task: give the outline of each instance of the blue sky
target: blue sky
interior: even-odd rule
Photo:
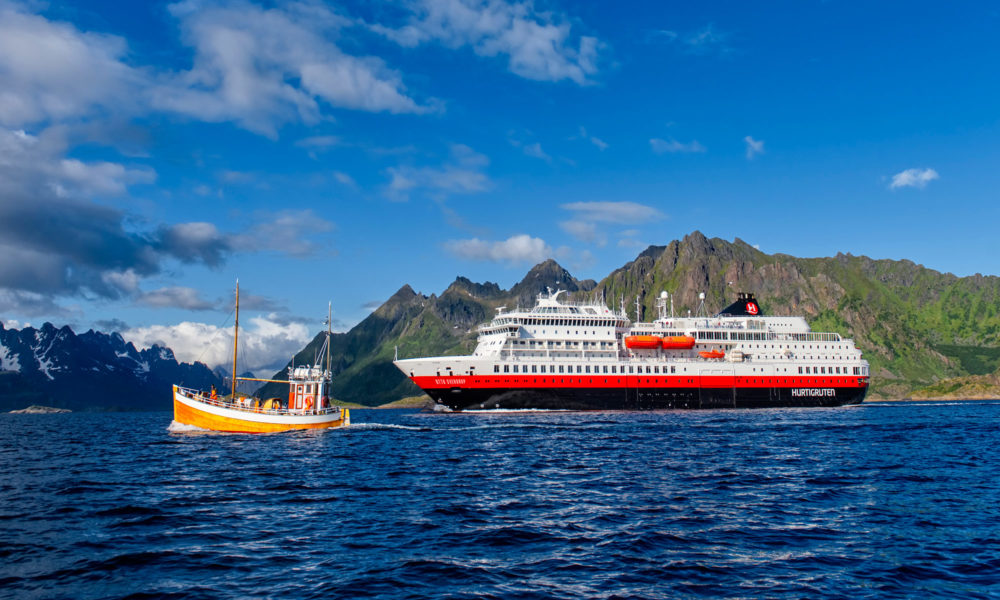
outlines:
[[[998,10],[994,3],[712,2],[535,2],[467,0],[326,3],[314,2],[0,2],[0,318],[9,326],[50,322],[120,330],[138,343],[167,342],[185,359],[224,361],[225,321],[236,276],[245,291],[249,366],[263,372],[281,363],[321,326],[328,299],[340,329],[351,326],[406,282],[425,293],[440,293],[458,274],[508,287],[546,257],[554,257],[579,278],[601,278],[651,244],[665,244],[694,230],[727,239],[741,238],[765,251],[815,257],[847,252],[881,258],[904,258],[959,275],[1000,273],[995,228],[1000,216]]]

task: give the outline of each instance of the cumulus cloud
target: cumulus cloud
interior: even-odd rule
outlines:
[[[258,217],[258,223],[250,228],[246,233],[232,236],[231,243],[237,249],[248,252],[263,251],[272,251],[296,257],[306,257],[316,254],[323,246],[312,238],[316,236],[333,230],[333,223],[319,216],[309,208],[304,210],[288,210],[275,213],[261,213]]]
[[[387,169],[390,181],[385,190],[386,196],[392,200],[403,201],[408,200],[411,194],[421,190],[441,197],[451,194],[467,194],[487,191],[491,185],[490,179],[483,171],[489,163],[489,158],[462,144],[456,144],[451,147],[451,159],[440,167],[423,167],[401,166]]]
[[[51,21],[26,11],[24,5],[0,0],[0,94],[0,124],[10,127],[18,127],[50,121],[83,117],[109,108],[121,113],[135,98],[134,91],[143,85],[146,79],[142,72],[127,65],[124,61],[128,48],[124,40],[115,36],[81,32],[71,24]]]
[[[750,135],[743,137],[746,144],[746,157],[749,161],[757,155],[764,153],[764,140],[756,140]]]
[[[540,262],[554,255],[552,248],[541,239],[524,234],[519,234],[502,241],[489,241],[476,238],[461,240],[453,240],[446,243],[445,248],[454,255],[467,260],[498,262],[504,262],[512,264],[524,262],[535,263]]]
[[[405,47],[413,47],[433,40],[451,48],[470,46],[477,55],[488,57],[506,56],[509,71],[524,78],[542,81],[570,80],[579,84],[587,83],[597,71],[597,61],[602,45],[594,36],[580,36],[574,40],[568,19],[550,12],[537,12],[532,2],[510,2],[503,0],[414,0],[406,5],[412,12],[405,25],[395,28],[372,24],[372,29]]]
[[[139,304],[155,308],[175,308],[198,311],[213,310],[217,308],[216,303],[203,299],[198,291],[189,287],[173,286],[158,289],[140,294],[135,301]]]
[[[220,266],[225,258],[232,250],[232,243],[228,236],[221,233],[214,224],[203,222],[192,222],[166,226],[161,226],[156,237],[158,248],[185,263],[203,263],[209,266]]]
[[[233,330],[197,322],[186,321],[175,325],[159,325],[132,328],[121,332],[123,337],[141,348],[157,345],[170,347],[179,361],[186,362],[200,361],[212,367],[229,365],[232,358]],[[246,369],[259,375],[269,376],[286,364],[290,357],[312,339],[313,335],[304,323],[280,319],[276,314],[250,318],[244,327],[241,320],[240,338],[240,371]]]
[[[120,332],[129,329],[128,324],[120,319],[116,318],[110,318],[112,319],[99,320],[95,321],[94,325],[99,331],[106,332]]]
[[[169,11],[179,20],[183,41],[195,51],[192,68],[165,79],[150,95],[155,108],[187,115],[208,122],[232,121],[249,130],[272,137],[277,136],[277,127],[288,122],[316,123],[321,117],[323,103],[331,106],[372,112],[423,113],[432,109],[409,97],[399,73],[389,68],[379,58],[354,56],[344,52],[333,40],[350,21],[318,3],[294,3],[267,9],[247,2],[235,1],[216,6],[204,6],[191,0],[170,5]]]
[[[911,168],[900,172],[892,176],[891,182],[889,185],[889,189],[893,190],[906,187],[913,187],[919,189],[925,188],[928,183],[939,178],[939,174],[934,169],[928,168]]]
[[[6,290],[7,306],[24,306],[24,315],[46,309],[54,316],[59,312],[51,300],[55,296],[79,296],[115,299],[138,293],[140,280],[160,272],[165,260],[219,266],[232,251],[273,250],[296,256],[315,251],[312,235],[329,229],[333,225],[307,211],[259,215],[259,223],[242,234],[223,234],[213,224],[200,222],[164,225],[145,231],[129,227],[129,216],[120,210],[97,202],[92,196],[111,196],[126,192],[129,186],[146,182],[152,177],[144,170],[117,164],[64,159],[65,142],[53,133],[38,136],[0,129],[0,289]]]
[[[706,152],[706,148],[696,140],[686,143],[680,142],[674,139],[666,140],[658,138],[653,138],[649,140],[651,149],[657,154],[670,153],[702,153]]]
[[[0,314],[15,314],[28,317],[69,317],[75,315],[75,311],[69,309],[54,302],[51,297],[34,292],[0,286]],[[8,319],[2,319],[8,326],[16,328],[17,321]],[[2,281],[2,275],[0,275],[0,281]]]

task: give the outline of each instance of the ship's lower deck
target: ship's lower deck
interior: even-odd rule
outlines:
[[[500,409],[633,410],[694,409],[837,406],[862,403],[867,390],[867,379],[851,377],[811,378],[788,378],[780,377],[748,378],[720,376],[683,377],[564,377],[461,377],[413,377],[414,382],[437,402],[455,410]]]

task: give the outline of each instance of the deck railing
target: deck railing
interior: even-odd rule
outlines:
[[[309,409],[299,409],[277,408],[264,409],[262,406],[257,408],[253,406],[254,399],[247,398],[247,403],[220,398],[212,399],[209,395],[202,391],[190,388],[185,388],[178,386],[178,392],[185,397],[205,404],[248,413],[275,415],[293,415],[297,416],[312,415],[323,415],[341,411],[339,406]]]

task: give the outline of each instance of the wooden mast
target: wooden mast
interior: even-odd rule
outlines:
[[[238,330],[239,316],[239,282],[237,277],[236,286],[235,321],[234,330],[234,344],[233,359],[232,382],[232,399],[234,402],[236,398],[237,368]]]
[[[330,348],[332,329],[332,302],[328,302],[328,319],[327,344],[326,371],[329,372],[330,370],[331,356],[331,346]]]

